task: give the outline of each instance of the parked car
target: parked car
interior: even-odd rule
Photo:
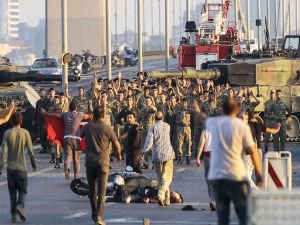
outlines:
[[[44,74],[46,74],[51,75],[49,74],[56,75],[60,75],[62,74],[62,70],[60,65],[57,61],[56,59],[50,58],[42,58],[40,59],[36,59],[33,64],[31,68],[30,67],[30,71],[35,71]]]
[[[241,46],[241,53],[244,54],[250,54],[254,52],[252,51],[258,50],[258,46],[257,39],[250,39],[250,51],[248,51],[247,46],[248,41],[249,40],[245,39],[243,41],[242,39]]]

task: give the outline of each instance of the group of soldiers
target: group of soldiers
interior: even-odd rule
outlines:
[[[41,98],[37,104],[34,122],[37,126],[39,131],[41,144],[44,152],[50,147],[54,147],[47,143],[44,122],[41,113],[41,107],[50,112],[63,112],[68,111],[68,104],[72,101],[76,103],[77,111],[82,112],[92,112],[95,107],[101,106],[106,108],[106,113],[105,122],[109,125],[113,127],[118,137],[122,137],[123,129],[127,122],[127,115],[129,112],[134,113],[136,120],[139,124],[141,132],[141,149],[143,146],[147,135],[148,129],[155,123],[155,112],[162,111],[164,115],[164,119],[171,127],[170,135],[172,145],[175,151],[178,164],[182,164],[185,158],[186,164],[190,164],[191,155],[195,157],[201,133],[204,126],[205,117],[222,115],[222,104],[226,98],[235,98],[240,105],[241,111],[254,112],[256,107],[261,103],[259,99],[249,88],[232,89],[228,83],[223,85],[217,84],[209,80],[204,82],[198,79],[193,80],[179,79],[167,79],[151,81],[145,77],[143,73],[138,73],[136,78],[129,80],[123,79],[120,73],[118,77],[111,81],[94,76],[90,89],[86,91],[83,87],[79,87],[77,96],[72,97],[67,93],[63,93],[57,94],[53,88],[48,91],[48,98],[45,90],[41,88],[40,93]],[[274,146],[275,150],[284,150],[284,146],[286,131],[286,112],[291,113],[291,108],[286,105],[281,99],[281,90],[270,90],[270,99],[265,104],[264,120],[267,126],[274,122],[281,122],[281,129],[278,135],[274,135]],[[265,146],[268,149],[268,140]],[[54,162],[53,156],[50,161]],[[267,136],[266,141],[270,138]]]

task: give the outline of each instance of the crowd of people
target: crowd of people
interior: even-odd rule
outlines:
[[[170,202],[170,186],[173,176],[173,159],[180,165],[184,163],[191,164],[191,158],[195,157],[197,166],[201,166],[200,157],[204,156],[205,177],[207,178],[211,210],[218,210],[219,220],[228,221],[228,199],[232,199],[235,204],[241,208],[238,214],[240,221],[245,221],[245,204],[236,204],[245,199],[244,185],[251,181],[253,169],[256,169],[256,181],[252,183],[260,187],[262,180],[261,169],[262,153],[256,149],[261,149],[260,139],[263,132],[273,134],[274,142],[274,147],[276,151],[284,150],[286,133],[286,114],[291,112],[291,107],[285,104],[281,98],[281,90],[270,90],[270,99],[265,103],[264,124],[257,123],[254,119],[255,108],[261,103],[259,99],[249,88],[232,89],[229,84],[220,85],[211,81],[176,79],[149,80],[143,73],[138,73],[136,78],[131,80],[122,79],[122,75],[111,81],[94,76],[90,89],[86,91],[83,87],[78,87],[78,96],[70,96],[68,92],[58,93],[52,88],[47,93],[45,89],[40,89],[39,93],[41,98],[37,103],[33,123],[37,127],[42,148],[41,153],[51,152],[51,158],[49,163],[54,163],[57,169],[62,161],[62,148],[48,142],[45,124],[44,116],[56,117],[64,121],[65,129],[63,145],[65,164],[64,162],[65,178],[70,179],[71,160],[74,160],[74,179],[80,179],[80,138],[86,138],[86,159],[87,177],[91,190],[90,199],[92,211],[92,219],[99,224],[105,224],[103,217],[104,199],[109,168],[109,162],[115,158],[122,160],[126,159],[125,164],[132,167],[135,172],[140,173],[149,168],[151,161],[156,171],[159,182],[159,187],[157,195],[158,203],[162,206],[168,206]],[[24,215],[21,206],[11,199],[12,203],[12,219],[18,213],[22,219]],[[20,128],[22,120],[20,114],[13,115],[13,122],[15,127]],[[6,133],[2,146],[8,145],[7,136],[16,136],[14,132]],[[80,131],[80,121],[94,119]],[[27,137],[27,133],[22,131],[26,141],[23,147],[32,149]],[[242,160],[247,160],[247,172],[241,172]],[[267,152],[269,136],[266,135],[265,153]],[[32,151],[30,151],[33,168],[36,168]],[[225,184],[232,192],[225,192],[222,188]],[[5,154],[1,154],[1,170]],[[241,151],[248,150],[243,159]],[[233,197],[234,190],[241,195]],[[222,205],[223,211],[218,209],[218,205]]]

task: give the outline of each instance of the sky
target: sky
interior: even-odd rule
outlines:
[[[45,14],[45,0],[20,0],[21,8],[20,6],[21,22],[25,22],[32,26],[36,26],[41,18],[44,18]],[[159,30],[159,15],[158,11],[159,7],[159,0],[144,0],[145,4],[145,29],[147,33],[152,33],[152,29],[151,16],[152,16],[151,3],[153,1],[153,26],[154,34],[158,34]],[[125,0],[117,0],[111,0],[112,12],[111,16],[115,16],[115,1],[117,6],[117,24],[118,32],[120,33],[124,32],[125,24],[124,19],[125,15],[124,11],[125,5]],[[184,13],[186,0],[170,0],[170,27],[172,27],[174,18],[173,14],[173,2],[175,2],[175,24],[179,24],[179,21],[185,20],[182,18]],[[134,30],[134,0],[127,0],[128,4],[128,26],[127,24],[129,30]],[[257,16],[257,0],[251,0],[251,20],[252,28],[254,28],[255,20]],[[190,2],[192,9],[195,9],[197,4],[205,2],[203,0],[190,0]],[[266,0],[262,0],[262,16],[263,19],[266,14]],[[241,2],[244,7],[244,14],[247,22],[246,0],[241,0]],[[293,29],[295,26],[295,7],[292,7],[293,21]],[[164,0],[161,0],[161,9],[162,17],[164,16]],[[115,26],[115,18],[112,18],[112,28],[114,34]],[[274,15],[274,0],[271,0],[271,10]],[[192,18],[198,22],[198,17],[197,13],[192,14]],[[221,0],[208,0],[208,2],[221,2]],[[162,18],[162,23],[161,28],[163,32],[164,26],[164,22]],[[182,13],[180,19],[180,7]],[[232,11],[230,15],[233,19],[233,15]],[[271,34],[273,33],[272,28],[271,24]],[[271,19],[275,16],[271,14]],[[270,20],[272,21],[274,27],[274,20]],[[179,3],[179,2],[181,2],[181,8]],[[296,0],[292,0],[293,3]],[[284,1],[288,2],[287,0]],[[171,33],[172,36],[172,30]]]

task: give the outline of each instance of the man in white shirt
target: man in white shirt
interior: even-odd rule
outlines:
[[[147,135],[144,147],[142,151],[144,155],[148,151],[152,150],[152,161],[154,164],[159,182],[158,196],[158,201],[159,205],[164,206],[170,206],[170,187],[173,177],[173,159],[175,159],[175,153],[171,144],[170,135],[170,128],[169,124],[163,121],[163,113],[159,110],[155,115],[155,122],[154,126],[149,129]]]
[[[209,118],[206,123],[206,128],[211,134],[212,139],[211,144],[210,167],[208,175],[208,180],[212,183],[215,195],[219,225],[229,225],[230,205],[231,200],[233,202],[239,220],[239,224],[242,225],[247,224],[247,195],[249,191],[249,187],[245,165],[242,155],[244,151],[251,155],[255,169],[258,175],[258,185],[262,186],[262,169],[258,154],[255,149],[255,145],[249,126],[236,117],[239,112],[238,103],[233,99],[227,99],[223,105],[223,110],[224,116]]]

